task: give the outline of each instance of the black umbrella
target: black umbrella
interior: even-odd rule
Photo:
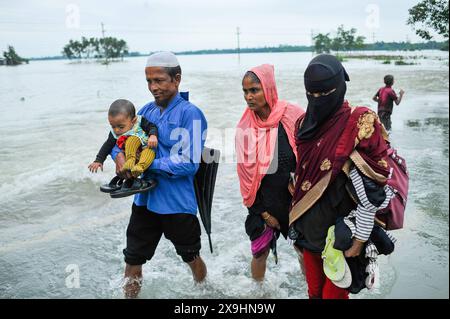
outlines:
[[[220,157],[220,151],[215,149],[204,147],[200,165],[194,179],[194,186],[200,215],[203,225],[208,236],[211,253],[213,252],[211,237],[211,213],[214,190],[216,178]]]

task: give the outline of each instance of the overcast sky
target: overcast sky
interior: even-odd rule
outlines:
[[[280,44],[303,45],[311,45],[311,33],[333,33],[341,23],[347,28],[353,27],[358,30],[358,34],[367,37],[367,42],[378,41],[421,41],[407,24],[408,10],[420,0],[377,0],[340,1],[318,0],[190,0],[132,0],[116,2],[103,0],[98,1],[80,0],[0,0],[0,51],[5,50],[7,45],[13,45],[18,53],[25,57],[49,56],[60,55],[63,47],[70,39],[78,39],[82,36],[93,37],[101,37],[101,23],[104,23],[105,35],[122,38],[127,41],[130,51],[148,52],[162,50],[180,51],[189,50],[223,48],[235,48],[237,44],[236,28],[240,28],[240,46],[247,47],[276,46]]]

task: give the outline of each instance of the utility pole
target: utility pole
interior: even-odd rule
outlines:
[[[104,24],[102,21],[101,25],[102,29],[102,38],[106,37],[105,36],[105,33]]]
[[[375,32],[372,32],[372,38],[373,46],[373,50],[377,49],[375,48],[376,46],[375,45],[376,41]]]
[[[409,47],[410,43],[410,39],[408,35],[406,35],[406,46],[405,51],[407,51],[410,46]]]
[[[237,27],[236,36],[237,34],[237,46],[238,58],[239,63],[240,61],[240,29],[241,28]]]
[[[102,31],[102,35],[103,45],[104,46],[106,45],[104,41],[105,37],[105,33],[104,24],[105,23],[101,22]],[[104,64],[108,64],[108,60],[106,54],[106,50],[103,50],[103,55],[104,53],[105,60]]]

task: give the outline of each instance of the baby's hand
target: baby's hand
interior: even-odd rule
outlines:
[[[355,239],[353,239],[353,242],[351,248],[350,248],[344,252],[345,257],[355,257],[360,255],[362,250],[364,247],[364,243],[359,241]]]
[[[291,180],[288,185],[288,190],[292,197],[294,195],[295,191],[295,186],[293,182]]]
[[[98,162],[95,162],[91,163],[88,167],[90,171],[90,172],[95,173],[93,172],[97,173],[98,169],[102,169],[100,170],[103,171],[103,164]]]
[[[148,141],[148,146],[151,148],[156,148],[158,144],[158,140],[156,135],[150,135]]]

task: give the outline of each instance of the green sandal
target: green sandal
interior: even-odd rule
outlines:
[[[322,253],[323,265],[324,273],[330,280],[335,281],[339,281],[343,279],[345,274],[345,259],[344,255],[342,251],[338,250],[333,247],[335,240],[334,230],[335,226],[334,225],[329,228],[326,240],[325,247]]]

